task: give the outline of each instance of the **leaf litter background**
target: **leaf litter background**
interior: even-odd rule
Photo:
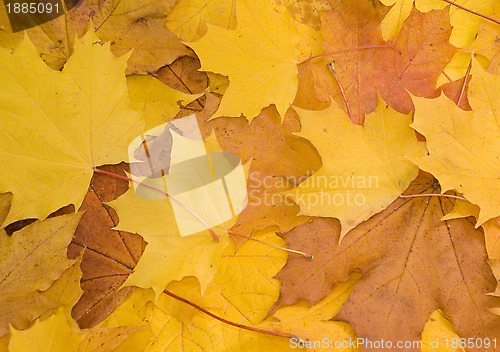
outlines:
[[[436,351],[426,342],[441,338],[440,351],[460,350],[444,347],[443,338],[500,338],[500,301],[497,286],[500,273],[499,122],[494,118],[498,114],[500,26],[438,0],[428,1],[241,1],[104,1],[84,0],[62,17],[22,33],[10,33],[5,8],[0,7],[1,84],[0,205],[2,259],[0,263],[0,351],[290,351],[289,339],[231,327],[161,292],[164,288],[230,321],[315,341],[325,337],[340,341],[361,337],[373,340],[423,341],[422,351]],[[248,189],[251,198],[263,201],[249,206],[226,227],[246,236],[313,255],[313,260],[261,243],[229,235],[220,227],[221,243],[213,242],[207,230],[196,239],[175,237],[175,223],[141,227],[149,209],[136,211],[138,200],[124,194],[130,192],[128,182],[92,172],[94,167],[122,175],[129,171],[125,151],[132,137],[156,125],[195,112],[208,147],[215,137],[222,150],[238,154],[249,167]],[[362,207],[319,206],[300,200],[300,195],[360,191],[370,201]],[[381,181],[379,189],[317,188],[314,179],[345,175],[377,175]],[[500,19],[499,1],[456,1],[471,10]],[[469,201],[440,197],[398,198],[402,195],[441,193],[462,195]],[[155,233],[174,234],[169,245],[156,246]],[[334,50],[343,52],[305,61],[309,57]],[[466,346],[469,351],[499,351],[495,348]],[[261,183],[269,178],[280,182]]]

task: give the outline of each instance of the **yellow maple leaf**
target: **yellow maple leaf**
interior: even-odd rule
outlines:
[[[117,352],[116,346],[121,347],[121,344],[132,334],[143,327],[139,326],[127,326],[111,328],[104,328],[96,327],[89,330],[80,330],[73,319],[66,317],[63,309],[59,308],[55,314],[44,320],[39,320],[29,329],[20,331],[16,329],[12,329],[9,344],[9,351],[14,352],[106,352],[112,351]],[[134,348],[128,351],[140,351]],[[131,347],[130,344],[126,347]]]
[[[379,96],[379,103],[375,111],[367,116],[364,127],[352,124],[346,113],[333,102],[329,108],[321,111],[312,111],[297,109],[302,123],[302,129],[299,135],[310,140],[320,153],[323,165],[318,171],[291,191],[285,193],[299,205],[301,210],[300,214],[314,216],[335,217],[340,220],[342,227],[341,239],[350,230],[363,221],[384,209],[405,190],[418,173],[418,168],[406,159],[403,155],[425,155],[424,143],[418,142],[409,124],[411,120],[410,116],[399,113],[387,106]]]
[[[258,324],[265,318],[269,310],[278,298],[280,287],[280,283],[277,279],[273,278],[285,264],[287,257],[287,252],[256,241],[249,240],[236,249],[234,242],[230,243],[221,259],[220,270],[214,278],[213,283],[220,288],[220,295],[226,299],[233,307],[237,307],[238,312],[246,318],[251,324]],[[286,247],[286,242],[281,238],[277,236],[273,228],[269,228],[253,235],[252,238],[281,247]]]
[[[472,111],[463,111],[443,95],[436,99],[432,100],[414,97],[415,109],[414,121],[411,126],[426,137],[429,155],[420,157],[410,157],[420,168],[434,175],[439,181],[443,192],[454,189],[480,208],[477,227],[486,221],[500,215],[500,130],[500,126],[496,118],[500,110],[500,105],[496,96],[500,88],[500,79],[496,76],[485,72],[479,63],[474,59],[472,69],[472,78],[469,84],[469,92],[468,96]]]
[[[411,11],[414,2],[417,9],[423,12],[427,12],[433,9],[438,10],[442,9],[447,6],[450,6],[450,20],[453,30],[450,39],[450,43],[458,47],[466,47],[472,43],[478,31],[482,19],[476,15],[470,13],[449,4],[442,0],[382,0],[382,4],[392,6],[382,22],[381,26],[383,38],[387,40],[395,36],[402,27],[403,22],[405,21]],[[493,6],[497,0],[458,0],[453,2],[466,8],[485,15],[491,15],[493,12]]]
[[[284,264],[287,255],[279,254],[283,259],[273,258],[272,254],[277,253],[275,249],[270,251],[264,244],[258,244],[252,249],[253,244],[246,242],[246,250],[236,252],[231,260],[238,261],[241,272],[238,276],[249,277],[246,281],[256,280],[256,285],[241,286],[235,291],[229,287],[221,286],[214,280],[202,298],[192,294],[192,285],[186,281],[193,281],[189,279],[168,288],[180,297],[186,297],[221,317],[236,323],[269,331],[296,335],[303,339],[318,340],[327,337],[333,341],[344,341],[355,340],[355,336],[349,324],[344,322],[335,322],[329,321],[340,309],[347,299],[360,275],[354,275],[348,282],[337,285],[331,295],[312,307],[303,302],[296,305],[280,309],[264,322],[261,318],[251,323],[248,314],[251,310],[240,310],[246,306],[267,312],[279,295],[279,285],[272,285],[268,288],[257,284],[265,281],[272,282],[271,276]],[[241,329],[216,320],[194,308],[165,295],[157,301],[157,308],[168,316],[174,316],[183,326],[182,335],[162,347],[171,347],[174,341],[178,349],[191,344],[201,344],[201,351],[225,351],[230,352],[263,351],[291,351],[300,349],[300,345],[293,342],[288,338]],[[263,306],[259,306],[262,301],[254,299],[263,293],[272,299]],[[172,326],[161,325],[163,334],[173,334]],[[222,282],[229,283],[231,273],[217,274],[226,277]],[[232,293],[241,296],[241,300],[228,300]],[[263,234],[268,240],[275,242],[269,232]],[[193,310],[189,319],[182,315],[188,310]],[[359,351],[348,347],[344,351]],[[254,265],[244,265],[250,260]],[[313,352],[320,349],[307,349]],[[243,259],[251,254],[250,259]]]
[[[299,38],[298,33],[293,20],[288,12],[281,14],[275,12],[267,0],[240,0],[236,4],[237,26],[236,31],[209,25],[206,35],[196,42],[187,44],[195,51],[202,63],[202,70],[209,71],[229,76],[230,83],[223,97],[219,108],[213,117],[228,116],[238,117],[242,114],[250,120],[257,116],[264,107],[275,104],[282,118],[294,99],[297,90],[298,80],[297,61]]]
[[[80,287],[80,282],[82,275],[80,267],[83,251],[72,266],[66,269],[56,281],[46,291],[31,291],[25,292],[21,289],[17,291],[15,296],[9,297],[4,297],[0,303],[0,335],[9,333],[9,326],[22,330],[28,329],[36,319],[45,319],[55,313],[58,308],[62,306],[67,319],[76,327],[76,323],[71,319],[71,309],[80,298],[83,292]],[[30,270],[29,265],[26,269]]]
[[[185,105],[200,97],[203,94],[186,94],[170,87],[153,77],[148,75],[133,75],[127,77],[128,94],[131,108],[140,111],[144,114],[145,124],[144,130],[148,130],[169,120],[175,116],[180,111],[179,102]]]
[[[483,68],[487,69],[492,61],[495,65],[500,60],[500,56],[497,54],[500,52],[499,29],[499,25],[487,20],[482,20],[479,25],[478,33],[472,44],[456,53],[450,62],[449,62],[444,71],[452,80],[456,80],[464,76],[472,60],[471,55],[473,53],[476,60],[480,63]],[[493,18],[500,18],[500,5],[495,5],[493,8]],[[441,75],[438,85],[439,85],[449,82],[448,78],[443,75]]]
[[[270,246],[266,244],[253,241],[248,241],[236,249],[233,243],[227,248],[221,260],[221,268],[201,297],[199,283],[193,278],[188,278],[180,282],[172,283],[167,289],[184,298],[184,297],[221,317],[234,322],[252,326],[260,323],[274,303],[278,299],[280,286],[279,281],[273,277],[285,264],[287,257],[287,252]],[[260,351],[266,344],[262,342],[263,335],[233,327],[212,318],[198,310],[166,295],[162,296],[156,303],[159,308],[182,323],[182,338],[196,344],[200,342],[204,345],[204,351]],[[273,228],[255,233],[254,238],[279,246],[284,246],[286,242],[275,234]],[[246,346],[256,338],[260,340],[261,349],[253,349]],[[264,351],[273,351],[270,344]],[[212,335],[212,339],[207,339],[206,334]],[[185,342],[177,337],[178,342]]]
[[[480,24],[479,30],[476,38],[472,44],[466,50],[470,51],[477,55],[482,55],[480,56],[476,56],[476,59],[483,57],[487,59],[488,63],[493,62],[497,63],[500,58],[499,54],[500,50],[500,39],[499,25],[490,21],[483,20]],[[500,18],[500,4],[499,4],[494,7],[494,13],[493,18]],[[480,61],[483,67],[488,67]]]
[[[203,142],[184,137],[172,131],[173,136],[170,161],[170,174],[148,181],[158,183],[157,189],[165,189],[164,182],[168,193],[178,190],[172,197],[179,201],[196,214],[195,216],[170,198],[149,189],[138,186],[136,191],[133,186],[123,195],[108,204],[118,212],[120,222],[114,229],[138,233],[149,243],[133,272],[124,284],[125,286],[152,287],[158,296],[172,280],[179,280],[186,276],[195,276],[199,279],[203,292],[218,270],[220,258],[229,243],[227,231],[236,222],[236,216],[242,209],[229,208],[229,203],[236,208],[237,200],[243,197],[242,190],[246,192],[245,178],[231,171],[219,169],[226,166],[220,163],[216,171],[208,168],[213,166],[216,160],[211,152],[220,150],[214,134]],[[221,171],[226,171],[224,178],[226,187],[231,190],[228,195],[224,190],[220,175]],[[213,226],[212,230],[220,239],[217,243],[206,226]],[[171,171],[177,167],[176,173]]]
[[[2,225],[6,218],[10,210],[12,198],[12,194],[10,193],[3,193],[1,194],[0,195],[0,226]]]
[[[185,41],[196,41],[202,37],[207,32],[207,23],[229,29],[234,29],[236,25],[236,0],[179,0],[168,14],[166,21],[166,26],[181,39]]]
[[[327,348],[349,352],[358,352],[359,350],[352,342],[356,341],[356,336],[352,328],[348,322],[330,321],[340,310],[351,294],[355,284],[361,277],[361,273],[353,273],[350,279],[344,283],[340,283],[333,289],[332,293],[316,304],[311,306],[306,302],[301,302],[294,305],[282,308],[275,312],[271,318],[259,325],[259,327],[270,330],[291,332],[305,341],[289,341],[290,351],[302,346],[307,347],[307,351],[321,351]]]
[[[55,314],[44,321],[38,321],[30,329],[22,331],[12,329],[9,345],[9,351],[14,352],[24,352],[28,351],[35,352],[56,352],[60,351],[73,352],[77,352],[79,346],[83,340],[84,335],[68,324],[63,310],[61,307]],[[47,345],[47,339],[48,335],[52,337]]]
[[[180,350],[213,352],[218,351],[276,351],[273,340],[278,339],[281,347],[288,345],[286,339],[238,329],[216,320],[197,309],[162,292],[156,301],[154,291],[142,289],[136,289],[130,298],[102,323],[101,327],[114,327],[135,324],[149,325],[150,333],[143,332],[143,339],[151,342],[143,351],[176,351]],[[256,241],[247,241],[237,249],[233,243],[227,247],[221,261],[221,269],[202,295],[200,283],[195,277],[188,277],[170,284],[168,290],[226,319],[246,325],[251,325],[260,323],[279,296],[280,283],[273,277],[286,263],[287,252]],[[255,239],[282,246],[286,243],[270,229],[256,234]],[[261,348],[252,349],[256,338]]]
[[[4,229],[0,230],[0,255],[2,259],[0,263],[0,337],[8,333],[9,323],[19,329],[25,329],[29,327],[30,323],[48,310],[63,304],[75,303],[81,293],[78,280],[76,286],[63,282],[71,278],[78,277],[79,268],[67,272],[61,280],[57,282],[63,273],[76,261],[67,259],[66,250],[72,238],[82,214],[76,213],[48,219],[31,224],[9,236]]]
[[[128,144],[143,131],[143,117],[128,105],[125,71],[127,56],[116,59],[111,53],[108,44],[103,45],[91,29],[83,38],[76,43],[75,52],[62,71],[54,71],[47,67],[30,41],[26,39],[15,51],[0,49],[0,146],[0,192],[10,191],[14,194],[10,211],[4,224],[27,218],[44,218],[54,211],[70,203],[79,207],[87,190],[95,166],[116,163],[126,160]]]
[[[422,333],[422,352],[465,352],[465,349],[459,348],[462,341],[455,331],[452,322],[445,316],[441,310],[434,311],[426,324]]]

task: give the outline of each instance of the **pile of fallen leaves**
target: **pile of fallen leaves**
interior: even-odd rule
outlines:
[[[59,18],[21,32],[11,32],[5,7],[0,3],[0,351],[290,351],[294,350],[377,351],[500,351],[500,220],[500,0],[416,0],[336,0],[82,0]],[[156,126],[195,113],[207,147],[239,155],[247,173],[248,205],[238,216],[209,230],[184,237],[178,231],[169,199],[145,199],[136,194],[134,185],[123,178],[130,174],[128,148],[132,140]],[[380,345],[352,345],[357,337]],[[396,341],[412,343],[396,348]]]

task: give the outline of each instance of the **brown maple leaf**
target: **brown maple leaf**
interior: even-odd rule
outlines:
[[[253,231],[276,225],[283,231],[287,231],[306,219],[306,217],[297,217],[299,210],[298,206],[292,202],[285,202],[285,196],[280,193],[295,187],[302,180],[319,169],[321,161],[315,149],[309,141],[292,133],[300,130],[300,123],[297,115],[290,109],[285,116],[282,124],[281,118],[274,106],[264,108],[260,114],[250,123],[243,117],[235,118],[219,118],[208,121],[218,107],[221,98],[209,93],[204,111],[197,115],[202,134],[206,137],[214,130],[222,149],[239,155],[243,163],[251,161],[247,187],[248,197],[248,204],[239,216],[233,231],[248,235]]]
[[[352,294],[335,319],[347,320],[353,327],[357,336],[375,341],[421,341],[421,334],[425,324],[434,310],[440,309],[450,317],[459,337],[492,338],[500,336],[500,317],[491,313],[488,309],[500,306],[500,299],[486,295],[495,289],[496,281],[488,265],[483,233],[468,219],[441,221],[442,217],[454,207],[450,199],[437,197],[417,197],[408,199],[398,199],[382,212],[374,216],[348,233],[339,247],[340,226],[337,220],[329,218],[318,218],[291,231],[284,236],[291,248],[302,250],[314,256],[313,261],[296,256],[289,257],[288,263],[276,277],[281,281],[281,296],[277,306],[290,305],[304,299],[314,304],[329,294],[335,283],[347,280],[353,271],[361,270],[364,276],[356,285]],[[409,187],[407,194],[439,193],[439,189],[433,178],[422,174]],[[468,351],[500,351],[499,347],[468,349]],[[412,349],[400,349],[400,351],[415,351]]]
[[[85,212],[77,228],[72,242],[68,248],[68,256],[72,258],[77,256],[80,251],[85,248],[81,266],[83,276],[82,277],[81,286],[84,293],[73,309],[72,315],[82,328],[87,328],[95,325],[104,319],[117,307],[128,298],[133,291],[130,287],[118,290],[132,271],[139,259],[145,247],[145,242],[139,235],[110,229],[118,224],[118,218],[113,209],[103,203],[116,199],[128,189],[128,182],[100,174],[95,174],[92,180],[87,194],[80,209]],[[124,170],[128,170],[128,165],[123,163],[119,165],[108,165],[100,168],[106,171],[125,176]]]

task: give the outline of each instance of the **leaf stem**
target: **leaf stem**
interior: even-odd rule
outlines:
[[[391,49],[397,51],[401,56],[402,52],[400,49],[399,49],[392,46],[382,45],[373,45],[369,46],[364,46],[353,48],[346,49],[315,55],[304,60],[297,62],[297,64],[301,64],[318,57],[326,56],[341,53],[352,51],[367,49],[376,48],[386,48]]]
[[[172,196],[162,190],[152,186],[144,184],[134,179],[123,176],[113,173],[95,168],[93,168],[94,172],[108,175],[117,178],[129,181],[158,192],[163,194],[172,200],[177,203],[189,212],[200,221],[203,225],[207,227],[207,229],[211,234],[213,238],[216,242],[219,242],[219,238],[212,228],[199,216],[187,206]]]
[[[478,13],[478,12],[468,9],[458,4],[457,4],[450,0],[442,0],[449,4],[461,9],[465,11],[483,18],[493,22],[497,24],[500,24],[500,21],[495,19],[492,17]]]
[[[231,235],[232,235],[244,238],[248,240],[252,240],[261,243],[268,245],[272,247],[286,251],[292,253],[298,254],[303,256],[308,259],[313,259],[313,256],[303,252],[296,250],[286,248],[278,246],[268,242],[262,241],[258,239],[240,234],[234,232],[230,230],[226,231]]]
[[[292,339],[295,339],[299,341],[305,341],[300,338],[294,335],[290,334],[270,331],[253,327],[247,326],[232,322],[216,315],[215,314],[192,302],[169,291],[165,289],[163,292],[168,295],[189,305],[197,309],[211,317],[219,321],[224,323],[238,328],[260,333],[281,337]]]
[[[453,199],[468,200],[465,198],[461,197],[452,195],[440,194],[416,194],[414,195],[401,195],[398,197],[403,198],[407,198],[422,197],[435,196],[440,197],[455,198]]]
[[[111,176],[117,178],[133,182],[141,186],[151,189],[164,195],[176,202],[188,211],[200,221],[204,225],[205,225],[212,235],[215,241],[219,241],[218,237],[213,230],[204,220],[200,218],[197,214],[184,204],[167,193],[155,187],[148,185],[142,183],[133,179],[110,172],[94,168],[94,172],[103,174]],[[251,240],[265,244],[285,251],[298,254],[303,256],[309,259],[313,259],[313,256],[300,251],[290,249],[282,247],[266,242],[247,236],[240,234],[234,232],[230,230],[227,230],[228,234],[241,237],[246,239]]]
[[[457,102],[457,106],[460,106],[461,99],[462,99],[465,92],[465,90],[469,76],[472,64],[472,59],[469,64],[464,78],[464,82],[462,88]]]
[[[334,73],[334,77],[339,87],[341,94],[343,98],[348,115],[351,121],[351,122],[355,123],[354,122],[352,114],[348,100],[342,85],[339,81],[337,77],[336,73]]]
[[[443,74],[448,80],[449,81],[451,82],[452,80],[450,76],[443,70],[442,72]]]

